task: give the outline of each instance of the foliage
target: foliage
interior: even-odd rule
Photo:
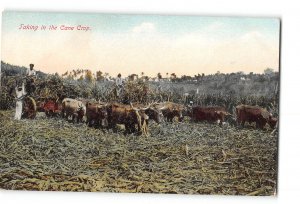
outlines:
[[[116,95],[116,88],[112,80],[107,80],[108,74],[97,71],[94,76],[90,70],[78,69],[66,73],[61,76],[57,75],[59,74],[38,76],[36,83],[37,89],[36,94],[36,99],[49,97],[60,98],[66,97],[77,98],[92,98],[107,102],[114,101],[118,101],[127,103],[132,102],[148,103],[153,102],[171,101],[179,103],[188,104],[192,101],[194,105],[200,105],[204,106],[213,105],[219,105],[224,106],[231,112],[235,106],[241,103],[252,105],[258,105],[267,108],[273,113],[278,114],[278,110],[279,94],[278,89],[279,77],[278,73],[273,76],[250,73],[248,76],[241,72],[237,73],[224,74],[220,73],[213,75],[198,74],[193,77],[185,75],[181,77],[177,77],[175,73],[170,74],[172,81],[165,81],[159,72],[158,75],[159,81],[151,81],[149,77],[144,75],[136,80],[126,80],[120,96]],[[2,90],[0,94],[0,109],[9,109],[14,107],[14,89],[16,82],[22,80],[22,72],[25,68],[10,65],[2,62],[3,67],[1,79]],[[131,76],[137,76],[135,73]]]

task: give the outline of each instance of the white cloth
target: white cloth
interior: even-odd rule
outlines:
[[[16,120],[20,120],[22,115],[22,111],[23,105],[22,101],[17,101],[16,104],[16,110],[14,119]]]
[[[28,69],[27,68],[27,73],[26,71],[27,76],[35,76],[36,74],[36,72],[33,68],[32,70]]]
[[[23,106],[23,98],[26,94],[24,84],[22,84],[22,90],[18,91],[18,89],[16,86],[16,97],[17,95],[16,108],[15,115],[14,119],[19,120],[21,119]]]

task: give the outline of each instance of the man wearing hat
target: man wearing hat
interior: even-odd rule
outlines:
[[[29,64],[30,68],[28,70],[27,68],[26,75],[27,79],[26,80],[26,90],[29,96],[30,95],[36,90],[35,84],[36,72],[33,68],[35,64]]]
[[[27,69],[26,74],[28,76],[36,76],[36,71],[33,69],[34,65],[35,64],[31,64],[29,65],[30,67],[31,68]]]

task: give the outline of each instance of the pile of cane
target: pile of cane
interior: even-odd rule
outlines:
[[[36,120],[26,120],[17,121],[13,120],[13,111],[0,111],[0,188],[8,189],[58,191],[87,191],[122,192],[169,193],[192,194],[259,195],[272,195],[276,194],[277,178],[277,135],[271,134],[270,130],[256,130],[250,127],[242,129],[230,126],[220,127],[214,124],[183,122],[166,123],[159,125],[150,123],[150,137],[142,137],[134,135],[124,135],[121,129],[114,131],[101,130],[88,127],[84,124],[74,124],[58,118],[47,118],[43,113],[39,113]]]

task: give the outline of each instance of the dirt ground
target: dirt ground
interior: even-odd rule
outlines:
[[[14,111],[0,111],[0,188],[7,189],[59,191],[143,192],[148,193],[214,194],[237,195],[272,195],[276,194],[277,176],[277,146],[278,134],[272,135],[270,130],[256,130],[250,127],[241,129],[231,126],[220,127],[215,124],[182,122],[166,123],[159,125],[150,123],[150,137],[131,135],[124,135],[121,127],[116,131],[106,131],[88,127],[84,124],[74,124],[58,118],[47,118],[43,113],[39,113],[37,119],[17,121],[13,120]]]

